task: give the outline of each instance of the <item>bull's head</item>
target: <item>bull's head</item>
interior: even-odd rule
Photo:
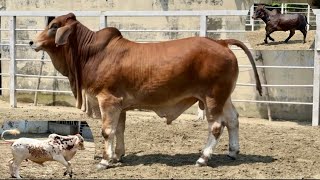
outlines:
[[[264,18],[266,13],[265,5],[258,5],[255,11],[253,16],[251,17],[256,20],[256,19],[260,18]]]
[[[56,17],[50,22],[48,24],[44,30],[36,35],[36,36],[33,40],[29,42],[30,46],[36,51],[44,50],[48,53],[55,68],[63,75],[68,77],[70,82],[71,89],[76,99],[76,107],[81,109],[86,112],[91,117],[100,118],[100,110],[98,109],[97,100],[94,98],[89,99],[86,94],[85,90],[82,86],[82,81],[80,71],[80,63],[76,61],[81,54],[74,55],[72,54],[77,47],[72,47],[75,49],[71,49],[71,46],[77,42],[77,37],[81,37],[81,35],[77,35],[77,30],[81,32],[79,25],[84,28],[84,26],[77,21],[75,16],[73,13],[69,13],[69,14]],[[92,100],[89,102],[87,101]]]
[[[54,66],[63,76],[68,76],[68,71],[65,58],[62,52],[62,47],[60,46],[67,44],[69,36],[70,36],[75,28],[76,22],[76,18],[74,14],[70,13],[69,14],[57,17],[50,22],[43,31],[37,34],[34,40],[30,41],[29,44],[31,48],[38,52],[38,51],[43,50],[47,52],[51,58]]]
[[[51,51],[56,47],[58,47],[67,43],[69,35],[72,33],[76,21],[76,17],[73,13],[69,13],[69,14],[61,16],[58,17],[52,20],[41,33],[38,33],[34,40],[29,42],[30,46],[36,51],[43,50],[47,51],[47,50]]]

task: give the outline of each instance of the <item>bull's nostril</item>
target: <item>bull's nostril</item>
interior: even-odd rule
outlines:
[[[33,45],[33,41],[30,41],[29,44],[30,46]]]

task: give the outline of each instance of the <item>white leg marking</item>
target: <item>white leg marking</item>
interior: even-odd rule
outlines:
[[[239,127],[238,114],[230,99],[226,102],[225,108],[224,110],[227,123],[228,132],[229,136],[229,155],[231,158],[235,158],[239,152]]]
[[[204,120],[205,118],[205,111],[200,109],[199,105],[198,107],[198,111],[197,118],[199,120]]]

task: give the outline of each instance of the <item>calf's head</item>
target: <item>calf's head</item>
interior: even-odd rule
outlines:
[[[85,150],[84,143],[84,138],[79,134],[77,134],[75,135],[77,139],[75,145],[79,150]]]

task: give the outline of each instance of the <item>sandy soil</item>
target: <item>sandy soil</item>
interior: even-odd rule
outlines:
[[[95,152],[93,143],[86,142],[87,150],[78,152],[72,162],[75,174],[74,178],[193,178],[240,178],[244,179],[251,178],[320,178],[320,128],[285,121],[270,122],[262,119],[240,117],[240,143],[241,151],[237,160],[231,160],[226,155],[228,148],[228,132],[224,132],[220,141],[208,166],[204,167],[194,167],[195,162],[199,156],[199,152],[206,142],[207,134],[207,123],[203,121],[197,121],[195,115],[184,114],[174,121],[172,125],[166,125],[165,120],[158,117],[152,112],[129,111],[127,115],[127,123],[125,135],[126,140],[126,155],[122,164],[116,167],[101,171],[97,171],[94,166],[100,161],[93,158],[95,154],[101,155],[100,150]],[[81,118],[80,111],[74,108],[58,107],[48,107],[44,106],[36,107],[29,105],[21,105],[16,109],[10,109],[7,103],[0,102],[0,113],[1,121],[22,119],[35,120],[77,120]],[[21,172],[21,175],[27,178],[68,178],[62,176],[64,168],[56,162],[47,162],[45,168],[31,162],[24,162]],[[0,173],[2,178],[9,178],[7,162],[10,158],[8,144],[0,144],[1,151],[0,158]],[[101,150],[100,124],[100,120],[87,120],[95,136],[96,147]]]
[[[270,36],[276,40],[274,42],[268,39],[268,44],[264,43],[265,34],[265,30],[261,28],[261,30],[251,32],[251,31],[246,33],[247,37],[248,40],[252,48],[256,50],[305,50],[312,49],[314,48],[315,32],[316,31],[312,30],[308,31],[307,35],[306,42],[307,43],[303,44],[303,35],[300,31],[296,31],[292,38],[286,44],[284,41],[289,35],[289,31],[286,32],[282,31],[277,31],[272,33]]]

